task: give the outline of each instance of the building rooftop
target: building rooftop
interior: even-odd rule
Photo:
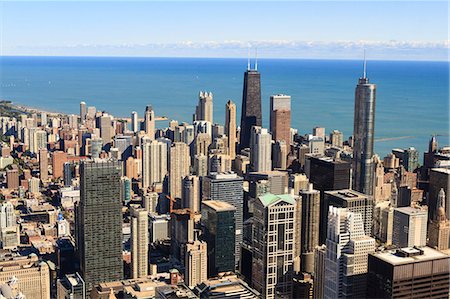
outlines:
[[[215,173],[211,173],[210,176],[211,178],[216,179],[235,179],[239,178],[236,173],[230,171],[230,172]]]
[[[417,214],[424,215],[428,215],[427,210],[423,208],[417,207],[416,208],[408,206],[409,207],[404,207],[396,208],[393,210],[404,214],[411,215],[419,215]]]
[[[202,201],[202,205],[203,204],[219,212],[224,211],[235,211],[236,209],[234,206],[228,203],[223,201],[213,200],[205,200],[207,201]]]
[[[448,259],[450,263],[450,256],[446,255],[446,254],[427,246],[418,248],[415,247],[403,248],[396,250],[391,250],[370,254],[373,256],[390,264],[395,266],[398,265],[428,261],[438,259]]]
[[[365,194],[358,192],[354,190],[348,189],[343,189],[341,190],[325,191],[325,194],[328,194],[337,197],[347,200],[352,199],[358,199],[367,198],[367,196]]]
[[[286,202],[290,204],[295,204],[295,200],[294,199],[290,194],[276,195],[275,195],[271,193],[267,193],[263,195],[258,198],[265,207],[272,205],[280,201],[282,201]]]
[[[431,171],[440,172],[440,173],[449,174],[450,176],[450,169],[444,168],[432,168]]]

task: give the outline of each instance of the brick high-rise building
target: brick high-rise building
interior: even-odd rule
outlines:
[[[64,163],[68,162],[68,158],[66,153],[62,151],[55,151],[57,152],[53,152],[52,161],[53,178],[55,179],[62,178],[64,174]]]
[[[270,132],[271,130],[273,140],[278,141],[285,141],[286,145],[290,145],[291,137],[290,138],[291,115],[291,97],[286,95],[279,94],[277,95],[272,95],[270,98]]]

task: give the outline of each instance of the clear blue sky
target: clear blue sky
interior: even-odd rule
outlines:
[[[107,1],[97,2],[84,1],[80,2],[23,2],[3,1],[1,7],[2,55],[78,55],[177,56],[207,56],[226,57],[245,56],[247,43],[257,45],[261,56],[272,57],[335,56],[339,58],[347,58],[364,48],[379,58],[445,59],[448,51],[448,2],[388,1],[371,2],[367,1],[265,2],[220,2],[216,1],[188,2],[151,2],[147,1],[133,2]]]

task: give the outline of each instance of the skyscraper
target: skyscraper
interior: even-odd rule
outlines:
[[[271,135],[267,129],[256,126],[253,126],[251,130],[250,151],[250,166],[252,171],[259,172],[264,172],[272,170],[272,143],[271,145],[272,140]]]
[[[213,96],[211,92],[201,91],[199,93],[199,99],[197,107],[196,105],[196,110],[195,117],[194,121],[207,121],[211,123],[212,125],[213,121]]]
[[[231,271],[234,272],[235,268],[235,216],[236,208],[230,204],[223,201],[206,200],[202,202],[202,216],[201,221],[204,228],[204,233],[205,239],[208,245],[208,276],[211,277],[217,275],[218,273]]]
[[[153,140],[155,139],[155,115],[151,105],[149,105],[146,107],[144,119],[145,132],[146,136]]]
[[[120,183],[121,171],[120,162],[101,160],[89,161],[81,162],[80,171],[80,201],[77,210],[76,220],[77,234],[77,245],[80,258],[80,264],[82,275],[88,289],[99,283],[123,279],[122,244],[122,205],[119,195],[120,193]]]
[[[189,149],[188,145],[182,142],[174,142],[170,149],[170,167],[169,184],[170,196],[173,198],[182,198],[182,185],[184,177],[189,176],[190,166],[190,160]]]
[[[186,263],[186,275],[185,281],[188,286],[192,288],[201,283],[207,280],[207,245],[205,242],[197,240],[193,242],[186,245],[186,258],[185,256]]]
[[[169,145],[168,140],[152,140],[148,137],[144,137],[142,146],[143,150],[142,159],[142,178],[143,188],[145,189],[149,187],[156,183],[163,183],[164,180],[168,172],[167,166],[168,164],[168,149]]]
[[[213,200],[224,201],[232,205],[236,208],[235,221],[236,221],[235,250],[235,264],[238,265],[239,263],[241,246],[243,238],[243,202],[244,198],[243,183],[243,178],[238,176],[234,173],[212,173],[208,176],[203,178],[202,191],[202,200]]]
[[[438,196],[438,203],[436,207],[437,211],[436,210],[434,214],[434,218],[430,220],[428,227],[428,245],[439,250],[445,250],[449,249],[450,233],[450,220],[446,217],[445,208],[445,197],[446,195],[443,189],[441,189]]]
[[[287,95],[280,94],[276,95],[272,95],[270,98],[270,131],[272,135],[274,141],[285,141],[286,145],[290,145],[291,108],[291,97]]]
[[[148,259],[149,261],[148,252],[149,248],[148,217],[148,213],[145,209],[138,206],[133,205],[130,207],[131,223],[131,251],[132,259],[131,266],[132,278],[137,278],[146,277],[148,274]]]
[[[39,152],[39,170],[40,178],[42,182],[46,182],[48,179],[48,153],[47,149],[40,149]]]
[[[251,130],[253,126],[262,126],[261,99],[261,93],[260,74],[257,70],[257,61],[254,69],[250,69],[250,63],[249,61],[247,70],[244,74],[243,92],[242,105],[241,116],[240,147],[241,149],[249,147],[250,143]]]
[[[182,202],[183,208],[187,208],[196,213],[200,211],[201,198],[200,181],[199,177],[194,175],[188,175],[183,179]]]
[[[427,211],[421,208],[407,207],[402,207],[394,209],[393,227],[393,232],[392,243],[399,248],[405,247],[420,246],[426,246],[427,230],[427,224],[428,216]]]
[[[226,103],[225,110],[225,133],[228,137],[228,145],[229,155],[232,160],[234,160],[236,156],[236,106],[234,102],[230,100]]]
[[[320,192],[313,189],[313,184],[308,184],[308,189],[300,190],[301,212],[301,224],[297,224],[301,227],[301,268],[301,272],[314,273],[314,250],[319,244],[320,207]]]
[[[138,113],[136,111],[132,111],[131,116],[131,131],[135,133],[139,132],[140,130],[139,126]]]
[[[353,189],[368,195],[372,195],[373,191],[372,183],[373,185],[373,156],[375,116],[376,88],[376,84],[370,84],[369,80],[366,76],[366,63],[364,60],[364,68],[363,77],[359,79],[355,92],[354,119],[353,146],[353,163],[352,167],[353,171],[352,176]]]
[[[80,104],[80,115],[81,123],[83,124],[85,121],[87,113],[86,104],[84,101],[81,101]]]
[[[350,212],[345,208],[329,207],[328,230],[326,245],[325,272],[324,297],[328,299],[340,298],[364,298],[366,293],[367,279],[368,254],[375,251],[375,239],[365,235],[363,222],[360,214]]]
[[[111,116],[106,113],[104,113],[99,119],[100,136],[103,141],[103,146],[108,146],[111,142],[115,132],[114,131],[112,125],[112,116]]]
[[[262,294],[262,298],[278,298],[278,296],[289,296],[292,291],[292,277],[294,256],[295,234],[295,219],[296,201],[289,195],[276,195],[267,193],[255,200],[254,209],[253,238],[252,269],[252,284],[254,288]]]

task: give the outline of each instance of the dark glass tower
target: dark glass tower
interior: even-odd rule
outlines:
[[[355,92],[354,121],[353,146],[353,168],[352,181],[353,189],[368,195],[373,195],[373,163],[372,159],[374,154],[373,150],[374,142],[375,109],[376,93],[376,84],[369,84],[369,80],[366,76],[366,64],[364,60],[364,70],[363,77],[359,79]]]
[[[257,70],[257,63],[254,69],[250,69],[250,64],[244,75],[243,94],[242,102],[241,119],[240,142],[240,147],[241,149],[250,147],[249,146],[252,126],[262,126],[261,99],[261,95],[260,74]]]
[[[77,230],[77,242],[80,259],[80,264],[83,278],[86,284],[87,290],[99,283],[119,280],[123,279],[122,244],[122,204],[120,198],[120,183],[121,171],[120,162],[116,162],[101,160],[97,161],[86,161],[81,164],[80,169],[80,202],[78,207],[76,220]]]

